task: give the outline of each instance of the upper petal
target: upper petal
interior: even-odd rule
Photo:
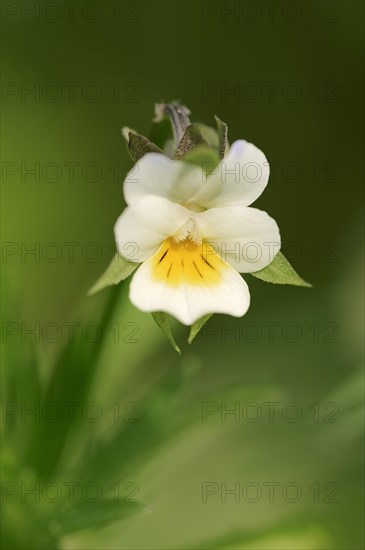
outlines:
[[[141,262],[152,256],[157,249],[165,239],[173,235],[186,223],[192,213],[182,206],[161,197],[151,196],[145,196],[132,206],[126,208],[117,221],[114,228],[115,238],[119,253],[130,261]]]
[[[207,181],[201,187],[193,199],[197,203],[209,208],[217,206],[224,206],[238,203],[247,206],[254,202],[261,194],[268,183],[269,175],[269,164],[263,152],[254,145],[244,140],[238,140],[232,144],[227,155],[211,175],[207,177]]]
[[[254,208],[237,205],[211,209],[195,215],[199,228],[206,242],[211,244],[221,257],[232,265],[238,271],[242,273],[261,270],[272,262],[281,245],[280,233],[276,221],[265,212]]]
[[[170,159],[164,155],[156,153],[148,153],[141,158],[127,175],[124,184],[124,194],[127,204],[131,205],[141,198],[146,195],[154,195],[164,197],[174,202],[181,203],[189,202],[190,198],[196,194],[202,184],[202,170],[198,167],[191,164],[180,161]]]

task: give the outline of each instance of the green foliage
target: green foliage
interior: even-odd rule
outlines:
[[[89,295],[92,295],[107,287],[112,285],[116,285],[133,273],[133,271],[137,268],[139,264],[135,262],[131,262],[124,258],[120,254],[116,253],[113,259],[102,276],[98,280],[88,292]]]
[[[60,510],[57,516],[57,521],[61,528],[64,534],[88,528],[94,530],[117,521],[125,520],[138,513],[146,512],[149,508],[141,502],[133,502],[123,501],[116,493],[115,498],[107,498],[94,502],[76,501],[73,507],[67,506],[62,510]]]
[[[191,344],[200,331],[204,326],[208,320],[212,317],[213,314],[207,314],[201,318],[196,321],[191,327],[188,339],[188,342]]]
[[[328,529],[321,527],[314,521],[300,517],[293,520],[280,521],[267,528],[258,528],[250,530],[244,530],[232,532],[227,532],[225,536],[203,541],[198,544],[194,544],[194,550],[204,550],[208,548],[211,550],[255,550],[269,549],[292,550],[292,548],[314,550],[333,547],[334,540]]]
[[[305,287],[311,287],[312,285],[301,278],[296,272],[282,253],[279,251],[274,258],[273,262],[263,269],[259,271],[250,273],[252,275],[266,282],[274,283],[275,284],[300,286]]]
[[[181,356],[181,351],[176,342],[173,335],[172,331],[171,320],[171,316],[164,312],[153,312],[152,315],[156,323],[165,335],[173,348]]]
[[[226,518],[221,518],[222,507],[215,508],[219,494],[205,505],[191,497],[189,484],[199,491],[208,465],[213,481],[225,470],[227,483],[246,482],[248,474],[254,479],[278,480],[281,484],[275,495],[280,500],[282,486],[287,483],[293,449],[296,448],[296,479],[309,499],[313,480],[321,479],[321,487],[330,479],[352,492],[351,477],[356,469],[356,458],[348,458],[361,442],[362,425],[360,372],[345,384],[342,376],[339,387],[319,398],[322,403],[341,403],[341,422],[330,424],[319,422],[313,426],[313,395],[310,389],[300,400],[304,418],[294,425],[283,420],[281,407],[292,400],[292,358],[282,365],[284,379],[275,386],[262,382],[275,366],[272,362],[273,346],[260,345],[262,366],[255,379],[249,368],[257,353],[255,346],[221,346],[217,338],[200,347],[200,353],[182,358],[167,353],[164,346],[150,351],[141,364],[135,365],[118,389],[118,401],[137,406],[132,422],[86,424],[79,410],[84,404],[91,402],[101,403],[97,379],[98,370],[108,376],[108,364],[103,353],[108,342],[104,336],[92,345],[79,337],[68,344],[57,358],[47,381],[40,379],[39,359],[25,345],[11,351],[12,357],[6,357],[4,375],[3,402],[24,401],[29,409],[34,408],[34,402],[62,404],[76,402],[80,404],[74,421],[49,422],[41,415],[40,422],[24,423],[16,415],[3,425],[7,443],[3,449],[3,480],[25,485],[56,483],[60,486],[75,481],[82,486],[91,482],[103,488],[103,496],[95,502],[64,498],[59,502],[35,501],[30,494],[25,501],[10,496],[4,506],[3,547],[9,550],[46,550],[66,547],[79,548],[129,547],[137,532],[146,531],[146,541],[157,527],[165,526],[167,546],[173,541],[176,547],[193,548],[325,548],[342,537],[343,524],[334,528],[325,519],[332,514],[333,506],[320,502],[312,505],[321,511],[320,521],[313,522],[305,499],[282,507],[279,521],[275,514],[277,501],[268,507],[264,497],[254,505],[261,513],[260,527],[249,514],[245,526],[241,525],[240,509],[250,504],[226,501]],[[88,309],[80,320],[97,320],[106,335],[108,328],[126,307],[126,294],[118,306],[118,292],[126,287],[112,288],[110,296],[99,295],[88,301]],[[238,403],[250,419],[257,409],[264,416],[256,422],[236,421],[232,414],[226,424],[222,420],[222,402],[228,409]],[[123,487],[131,481],[137,482],[141,492],[136,494],[136,502],[115,498],[114,487],[117,481]],[[186,507],[187,519],[193,530],[190,539],[178,525],[179,510],[170,513],[165,501],[171,499],[171,493],[178,508]],[[120,369],[126,370],[131,352],[118,344],[115,351]],[[317,457],[309,452],[316,445],[325,462],[336,456],[322,478]],[[206,510],[214,519],[216,527],[211,533],[202,527]],[[269,402],[278,404],[273,423],[268,422],[265,413]],[[208,404],[210,413],[206,423],[202,422],[202,403]],[[338,453],[338,440],[346,441],[346,453]],[[338,477],[340,466],[343,472],[351,472],[350,479]],[[271,459],[263,465],[262,458],[269,450]],[[162,326],[166,320],[165,314],[156,314]],[[143,489],[148,479],[148,499],[144,498]],[[116,411],[103,407],[103,417]],[[323,408],[320,419],[332,410]],[[199,513],[203,515],[195,524],[193,517]],[[197,331],[204,318],[191,328]],[[340,513],[348,504],[339,502]],[[348,548],[346,537],[340,548]],[[324,356],[318,356],[318,364],[322,364]],[[331,360],[331,373],[337,364]],[[145,517],[147,510],[156,517]],[[95,314],[103,310],[100,320]],[[307,356],[313,358],[310,346]],[[361,505],[355,492],[356,504]],[[228,351],[232,360],[226,361]]]
[[[80,409],[86,402],[101,356],[108,327],[116,308],[119,289],[114,289],[103,306],[98,298],[91,309],[88,301],[89,311],[84,313],[86,320],[90,315],[103,329],[100,338],[93,342],[87,342],[80,332],[60,351],[47,381],[42,380],[39,362],[30,345],[20,346],[17,352],[7,345],[4,361],[2,398],[7,407],[6,412],[17,410],[17,414],[4,417],[3,433],[6,437],[3,447],[2,462],[3,481],[16,488],[16,495],[7,496],[3,518],[7,526],[2,533],[3,548],[18,550],[25,548],[40,550],[60,547],[60,539],[66,534],[85,529],[97,529],[112,522],[125,520],[133,514],[146,511],[146,506],[138,499],[129,499],[110,489],[108,484],[103,485],[102,492],[95,501],[86,497],[78,487],[90,484],[99,487],[101,478],[88,477],[86,463],[91,457],[89,450],[84,448],[85,457],[78,463],[72,441],[76,430],[79,452],[83,447],[85,426]],[[63,412],[55,420],[43,413],[51,402],[52,408]],[[20,415],[20,408],[24,405],[34,412],[23,421]],[[33,496],[22,497],[20,491],[23,486],[36,492]],[[64,408],[67,404],[75,406],[71,421]],[[42,488],[48,486],[57,487],[56,493],[49,492],[46,496]],[[69,486],[74,482],[75,498],[70,497]],[[108,456],[103,456],[103,465],[107,468]],[[101,311],[99,320],[96,314]],[[119,479],[115,473],[114,480]]]

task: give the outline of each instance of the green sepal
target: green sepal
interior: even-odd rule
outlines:
[[[298,275],[284,255],[279,251],[274,258],[274,260],[266,267],[260,271],[249,273],[252,275],[266,282],[277,284],[286,284],[305,287],[312,287],[312,285],[304,280]]]
[[[217,131],[213,128],[202,123],[195,123],[196,126],[200,132],[201,135],[206,144],[214,148],[218,149],[219,145],[219,139]]]
[[[161,330],[167,338],[169,342],[175,351],[181,356],[181,351],[176,342],[173,335],[172,330],[171,323],[171,319],[170,315],[164,312],[152,312],[152,315],[156,323]]]
[[[218,147],[220,159],[223,159],[225,155],[228,145],[228,125],[217,117],[218,116],[214,116],[217,124],[218,132]]]
[[[191,327],[188,339],[188,343],[191,344],[200,331],[206,323],[213,315],[214,314],[207,314],[196,321]]]
[[[143,135],[136,133],[132,131],[129,131],[128,138],[128,149],[132,159],[136,162],[146,154],[151,152],[163,154],[163,151],[156,145]]]
[[[137,268],[139,264],[135,262],[131,262],[124,258],[118,253],[116,253],[113,259],[102,276],[98,280],[88,292],[88,295],[92,295],[105,288],[109,286],[117,284],[128,277]]]
[[[202,168],[207,175],[211,174],[219,163],[219,156],[217,150],[213,148],[203,144],[204,145],[198,145],[190,151],[183,157],[183,161],[189,163],[196,165]]]
[[[183,159],[183,157],[192,150],[198,145],[207,143],[204,140],[198,127],[198,125],[194,124],[189,124],[186,129],[184,135],[183,135],[175,152],[175,158],[179,160]]]
[[[219,138],[216,130],[206,125],[199,123],[192,123],[187,127],[183,136],[175,152],[175,158],[179,159],[183,159],[185,155],[199,145],[205,145],[211,147],[219,152]]]

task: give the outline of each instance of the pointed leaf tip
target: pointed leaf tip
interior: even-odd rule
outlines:
[[[172,332],[171,319],[170,315],[164,312],[152,312],[152,315],[156,323],[167,338],[169,342],[175,351],[181,356],[181,351],[176,342]]]
[[[213,315],[214,314],[207,314],[196,321],[191,327],[188,339],[188,343],[191,344],[200,331],[206,323]]]
[[[283,254],[279,251],[274,258],[274,260],[265,268],[259,271],[250,273],[251,275],[264,281],[276,284],[286,284],[311,288],[313,286],[300,277]]]
[[[101,276],[88,292],[87,295],[92,295],[105,288],[109,286],[117,284],[132,274],[139,264],[135,262],[130,262],[126,259],[122,257],[119,253],[116,253],[103,275]]]

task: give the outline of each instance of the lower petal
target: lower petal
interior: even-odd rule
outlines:
[[[138,308],[145,312],[161,311],[169,313],[185,325],[190,325],[206,314],[213,313],[223,313],[238,317],[244,315],[249,308],[250,296],[247,284],[233,268],[211,249],[207,255],[207,245],[194,243],[189,240],[177,243],[172,239],[167,239],[153,256],[139,267],[132,280],[130,287],[130,300]]]

